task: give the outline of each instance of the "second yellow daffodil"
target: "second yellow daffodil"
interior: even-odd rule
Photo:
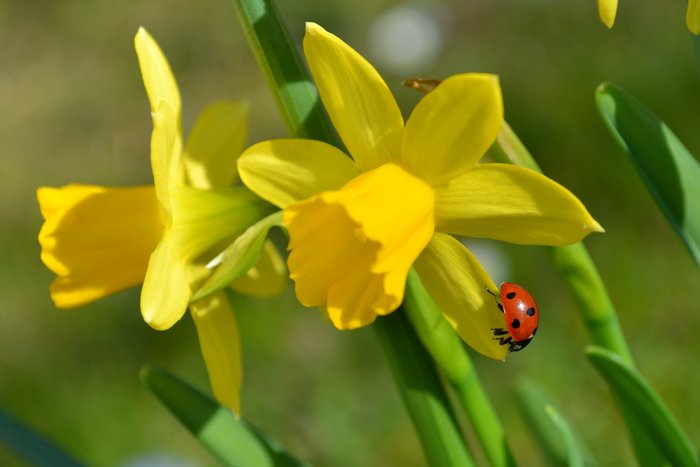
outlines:
[[[58,276],[51,285],[51,295],[58,308],[81,306],[142,282],[141,309],[144,320],[155,329],[168,329],[184,315],[193,292],[209,273],[204,265],[224,247],[274,208],[244,187],[232,185],[237,177],[236,161],[245,139],[247,110],[243,105],[231,102],[214,103],[205,109],[195,124],[183,149],[181,125],[181,96],[167,60],[153,38],[142,27],[135,36],[135,45],[152,113],[151,161],[154,186],[115,188],[87,185],[70,185],[60,188],[43,187],[38,190],[38,199],[45,222],[39,234],[42,261]],[[241,372],[239,336],[232,310],[224,293],[220,292],[190,304],[190,308],[214,394],[221,403],[239,413]],[[285,283],[284,265],[273,246],[268,243],[255,269],[232,285],[239,291],[258,296],[266,296],[279,292]]]
[[[448,321],[468,344],[489,357],[504,359],[508,349],[493,338],[493,328],[503,327],[503,318],[488,290],[498,289],[472,254],[450,234],[491,238],[525,244],[560,245],[572,243],[601,228],[573,194],[549,178],[518,166],[478,163],[497,136],[503,121],[503,108],[497,76],[482,74],[461,74],[447,79],[420,101],[406,123],[391,92],[377,71],[351,47],[316,24],[308,23],[304,40],[305,55],[324,105],[351,158],[330,144],[310,140],[286,139],[258,143],[244,152],[238,163],[242,180],[252,191],[283,209],[283,221],[290,235],[288,267],[302,305],[323,307],[337,329],[352,329],[371,324],[377,316],[391,313],[402,303],[407,275],[412,265]]]

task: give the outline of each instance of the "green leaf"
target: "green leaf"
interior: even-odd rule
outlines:
[[[567,453],[567,465],[570,467],[583,467],[584,465],[583,457],[578,444],[571,429],[564,419],[554,407],[548,404],[545,408],[545,412],[559,432]]]
[[[660,398],[646,381],[632,368],[621,360],[619,356],[600,347],[590,346],[586,352],[588,358],[607,382],[619,403],[624,406],[623,411],[627,413],[626,422],[635,424],[637,428],[646,432],[648,439],[652,440],[660,452],[672,465],[677,467],[698,465],[698,458],[695,450],[677,421]]]
[[[281,447],[244,421],[235,417],[232,412],[216,403],[215,401],[169,373],[160,369],[144,368],[141,372],[141,378],[155,395],[188,430],[192,432],[205,447],[225,465],[243,467],[288,467],[308,465],[287,454]]]
[[[224,288],[242,276],[256,264],[259,259],[270,229],[276,226],[282,226],[282,212],[278,211],[260,220],[260,221],[250,227],[242,234],[210,264],[218,264],[214,272],[194,295],[190,301],[195,301]]]
[[[426,348],[452,388],[467,414],[489,464],[493,467],[515,466],[515,462],[507,443],[503,427],[479,379],[478,375],[461,339],[447,321],[422,284],[413,267],[409,272],[403,307],[421,342]]]
[[[68,467],[75,467],[83,465],[75,460],[52,442],[2,411],[0,411],[0,441],[17,455],[32,465],[43,466]]]
[[[476,465],[467,451],[456,419],[453,413],[446,393],[431,359],[423,347],[410,323],[401,308],[388,315],[379,317],[373,325],[388,361],[398,388],[424,448],[428,464],[433,467],[468,467]]]
[[[527,380],[518,384],[516,391],[517,400],[532,434],[550,460],[551,465],[585,465],[589,466],[597,464],[577,433],[572,430],[557,410],[551,405],[549,396],[545,394],[544,390],[532,381]]]
[[[697,161],[670,129],[662,121],[635,98],[614,84],[604,83],[596,90],[596,102],[603,119],[617,141],[632,160],[645,184],[657,203],[688,249],[696,264],[700,267],[700,165]]]

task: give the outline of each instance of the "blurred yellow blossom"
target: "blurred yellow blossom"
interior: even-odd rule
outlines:
[[[145,86],[150,102],[154,127],[151,142],[151,160],[154,186],[118,188],[74,184],[59,188],[41,187],[37,194],[44,222],[39,235],[42,261],[58,276],[51,285],[51,295],[58,308],[69,308],[83,305],[142,282],[141,307],[144,320],[155,329],[168,329],[182,317],[197,286],[210,272],[203,266],[226,245],[275,208],[241,186],[232,186],[237,177],[236,160],[243,146],[246,131],[247,109],[243,104],[220,101],[207,107],[197,120],[184,149],[182,142],[180,93],[165,56],[151,36],[142,27],[135,36],[135,44]],[[219,401],[238,413],[240,409],[241,362],[239,336],[232,310],[224,293],[220,292],[190,305],[214,393]],[[268,244],[255,269],[233,286],[242,292],[264,296],[279,292],[285,283],[284,264],[272,245]]]

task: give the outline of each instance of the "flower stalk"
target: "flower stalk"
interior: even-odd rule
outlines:
[[[480,381],[475,368],[461,340],[444,318],[423,286],[414,270],[410,271],[407,282],[404,309],[420,340],[434,359],[462,405],[472,425],[489,464],[494,467],[516,466],[512,453],[507,444],[504,429]]]

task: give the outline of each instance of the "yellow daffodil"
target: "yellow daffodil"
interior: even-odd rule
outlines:
[[[477,163],[498,135],[504,117],[498,78],[484,74],[462,74],[447,79],[421,100],[405,124],[395,99],[376,70],[352,48],[316,24],[307,24],[304,52],[326,109],[351,158],[335,147],[318,141],[289,139],[261,142],[246,150],[237,163],[243,182],[260,196],[283,209],[283,221],[290,235],[288,266],[301,304],[323,307],[337,329],[352,329],[372,323],[377,316],[393,312],[402,302],[407,274],[412,264],[443,313],[463,339],[481,353],[497,359],[504,359],[508,349],[494,341],[492,328],[503,327],[503,317],[487,290],[496,291],[496,286],[471,253],[450,234],[491,238],[525,244],[560,245],[575,242],[601,228],[574,195],[545,176],[517,166]]]
[[[608,28],[612,28],[614,24],[617,10],[618,0],[598,0],[598,10],[600,19]],[[694,34],[700,34],[700,0],[688,0],[688,3],[686,17],[686,23],[689,30]]]
[[[70,185],[60,188],[43,187],[38,190],[38,199],[45,222],[39,234],[42,261],[58,276],[51,285],[51,295],[58,308],[81,306],[142,282],[141,307],[144,320],[155,329],[168,329],[184,315],[191,295],[209,272],[204,266],[222,247],[272,211],[273,207],[242,186],[231,186],[237,177],[236,160],[242,148],[246,131],[246,107],[230,101],[215,103],[205,109],[195,124],[184,149],[182,143],[180,94],[166,58],[152,37],[142,27],[135,36],[135,45],[152,113],[151,161],[155,186],[119,188],[83,185]],[[218,400],[238,413],[240,409],[239,393],[241,379],[239,337],[232,311],[224,293],[220,292],[189,305],[214,393]],[[284,265],[273,246],[267,245],[255,269],[234,284],[240,292],[263,296],[277,293],[284,285]]]

